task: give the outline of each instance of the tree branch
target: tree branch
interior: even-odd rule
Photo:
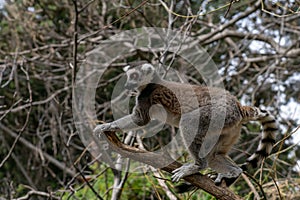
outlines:
[[[169,156],[166,154],[162,154],[154,153],[143,150],[123,144],[118,138],[114,132],[108,132],[110,131],[104,133],[111,149],[125,157],[150,165],[156,168],[164,163],[171,163],[160,169],[170,173],[175,169],[181,166],[179,162],[175,161]],[[194,175],[185,177],[184,180],[200,188],[216,197],[217,199],[224,200],[241,200],[242,198],[235,194],[226,187],[217,187],[214,183],[210,178],[199,173]]]
[[[73,177],[73,176],[77,176],[75,170],[71,169],[63,162],[61,162],[56,159],[52,156],[45,152],[25,139],[21,137],[20,137],[18,141],[28,148],[34,152],[36,152],[44,157],[51,163],[57,167],[62,170],[67,174]],[[7,133],[11,136],[15,138],[19,136],[18,135],[10,129],[4,125],[0,123],[0,130],[2,130]]]

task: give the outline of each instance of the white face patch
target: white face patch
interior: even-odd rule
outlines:
[[[129,69],[129,66],[123,67],[124,71],[126,70],[127,79],[126,86],[128,88],[132,88],[130,89],[136,88],[140,86],[146,85],[150,83],[152,81],[154,73],[155,73],[155,68],[150,64],[143,64],[142,66],[136,67],[132,69]]]
[[[145,85],[146,84],[147,84],[151,82],[153,78],[153,74],[155,73],[155,68],[150,64],[143,64],[141,68],[142,74],[142,76],[141,83]]]
[[[156,69],[150,64],[143,64],[141,68],[142,71],[147,72],[153,71]]]

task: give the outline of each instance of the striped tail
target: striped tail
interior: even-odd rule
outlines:
[[[252,120],[256,120],[260,122],[261,123],[263,127],[263,131],[259,145],[255,153],[247,159],[247,162],[251,164],[254,169],[258,165],[259,165],[263,158],[267,157],[271,152],[274,144],[275,144],[276,133],[278,129],[274,116],[269,113],[268,111],[257,108],[258,107],[243,106],[242,109],[242,114],[244,118],[248,121]]]

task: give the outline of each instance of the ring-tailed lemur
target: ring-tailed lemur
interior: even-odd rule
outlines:
[[[94,130],[94,134],[99,134],[104,131],[113,131],[120,130],[125,131],[135,129],[145,125],[151,120],[149,112],[152,105],[159,104],[164,108],[167,114],[166,122],[179,128],[189,130],[189,127],[181,127],[184,121],[191,124],[198,117],[199,126],[188,146],[186,147],[194,160],[193,164],[186,164],[173,171],[172,181],[178,181],[183,177],[196,173],[203,169],[209,167],[219,173],[214,183],[220,184],[223,178],[227,184],[231,184],[242,173],[242,169],[233,162],[227,155],[232,146],[236,143],[239,138],[242,124],[251,120],[255,120],[260,121],[263,127],[263,131],[259,145],[256,152],[246,161],[255,167],[262,159],[270,154],[275,140],[275,134],[278,129],[274,118],[268,111],[262,110],[256,107],[246,106],[242,106],[235,97],[223,89],[203,86],[185,84],[167,81],[161,79],[156,72],[154,67],[149,64],[144,64],[127,71],[127,80],[125,88],[130,89],[137,89],[139,93],[136,98],[136,104],[131,114],[113,122],[99,125]],[[215,144],[207,155],[200,157],[200,150],[204,139],[207,134],[214,134],[208,131],[208,127],[212,118],[218,118],[218,113],[223,113],[224,118],[220,134]],[[190,133],[183,131],[182,140],[185,141],[190,140]],[[196,111],[200,115],[187,114]],[[196,98],[197,103],[190,102]],[[159,114],[155,117],[160,118]],[[211,113],[215,111],[214,115]]]

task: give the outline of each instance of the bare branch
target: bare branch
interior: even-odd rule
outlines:
[[[174,160],[166,154],[159,154],[150,152],[133,147],[123,144],[117,137],[114,132],[104,132],[111,149],[125,157],[131,158],[132,159],[152,166],[156,168],[163,163],[172,163],[160,169],[170,173],[177,168],[181,166],[181,164]],[[211,194],[217,198],[223,200],[241,200],[242,198],[236,195],[226,187],[217,187],[214,183],[210,178],[199,173],[194,175],[185,177],[184,180],[198,187]]]
[[[71,169],[67,167],[65,163],[59,161],[50,155],[44,152],[40,149],[28,141],[21,137],[20,137],[18,141],[19,141],[28,148],[33,151],[35,151],[40,152],[38,153],[44,156],[47,160],[63,171],[72,176],[76,176],[76,172]],[[19,136],[14,132],[2,124],[0,122],[0,129],[4,130],[6,132],[13,137],[16,138]]]
[[[33,190],[29,191],[25,196],[18,198],[12,200],[25,200],[30,199],[31,196],[37,196],[54,199],[60,199],[60,198],[51,194],[45,192]]]

